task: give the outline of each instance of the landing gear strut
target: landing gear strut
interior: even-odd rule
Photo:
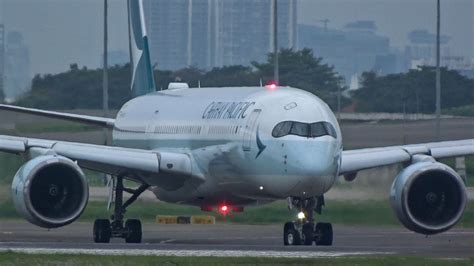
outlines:
[[[123,177],[118,175],[115,190],[115,197],[114,214],[112,215],[110,220],[106,219],[99,219],[95,220],[93,229],[94,241],[96,243],[109,243],[111,238],[124,238],[127,243],[140,243],[142,238],[142,228],[140,220],[134,219],[129,219],[124,224],[124,216],[126,212],[126,208],[136,201],[141,194],[151,186],[144,184],[136,189],[131,189],[123,187]],[[133,195],[123,204],[123,191]]]
[[[317,245],[328,246],[332,245],[333,237],[332,225],[329,223],[318,223],[314,224],[313,211],[321,214],[322,206],[324,206],[324,198],[322,195],[321,197],[317,197],[305,199],[295,198],[289,198],[289,206],[290,210],[294,206],[298,208],[303,215],[297,221],[287,222],[284,227],[284,245],[312,245],[313,241]]]

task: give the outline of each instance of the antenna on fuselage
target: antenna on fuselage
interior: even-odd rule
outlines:
[[[202,81],[198,80],[198,88],[201,88],[201,82]]]
[[[263,82],[261,77],[260,80],[260,87],[263,87]]]

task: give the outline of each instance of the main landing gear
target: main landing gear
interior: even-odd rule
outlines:
[[[95,220],[93,229],[94,241],[96,243],[109,243],[111,238],[124,238],[127,243],[140,243],[142,239],[142,228],[140,220],[134,219],[128,219],[124,224],[124,216],[126,212],[126,208],[132,204],[145,190],[149,188],[149,185],[144,184],[135,190],[123,187],[123,177],[120,176],[116,178],[117,183],[115,189],[115,197],[114,214],[112,215],[110,220],[106,219],[99,219]],[[124,191],[133,195],[123,204],[123,193]]]
[[[289,198],[289,204],[290,210],[293,206],[297,207],[300,212],[297,221],[287,222],[284,226],[284,232],[283,236],[284,240],[284,245],[311,245],[314,241],[316,245],[327,246],[331,246],[333,241],[333,234],[332,225],[329,223],[318,223],[314,224],[313,211],[321,214],[322,207],[324,204],[324,199],[322,195],[321,197],[304,199],[296,198]]]

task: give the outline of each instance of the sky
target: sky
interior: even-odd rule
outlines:
[[[102,16],[103,8],[103,1],[99,0],[0,0],[0,23],[4,23],[8,31],[21,31],[30,50],[32,75],[39,73],[58,73],[67,70],[71,63],[77,63],[82,66],[93,68],[99,67],[101,61],[103,32]],[[415,29],[425,29],[435,33],[436,11],[436,0],[298,0],[298,23],[323,26],[319,20],[326,19],[330,20],[328,27],[341,29],[346,23],[358,20],[374,20],[378,27],[377,34],[391,38],[391,46],[402,48],[407,44],[407,33]],[[474,0],[442,0],[442,33],[452,37],[451,46],[451,54],[474,57]],[[126,0],[109,0],[109,49],[128,51],[127,34],[127,27]]]

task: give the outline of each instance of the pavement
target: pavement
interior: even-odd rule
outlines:
[[[321,246],[284,246],[282,238],[282,225],[240,225],[226,223],[213,225],[168,225],[144,224],[143,244],[127,244],[121,239],[114,239],[108,244],[95,244],[92,240],[92,224],[79,222],[65,227],[53,230],[42,229],[23,221],[0,221],[0,251],[11,251],[27,253],[41,253],[127,255],[142,255],[161,256],[165,255],[180,256],[242,256],[265,257],[306,257],[310,258],[319,257],[364,256],[396,255],[447,258],[452,259],[474,257],[474,229],[455,229],[442,234],[431,236],[418,235],[402,228],[364,227],[353,227],[334,225],[334,245],[329,247]]]

